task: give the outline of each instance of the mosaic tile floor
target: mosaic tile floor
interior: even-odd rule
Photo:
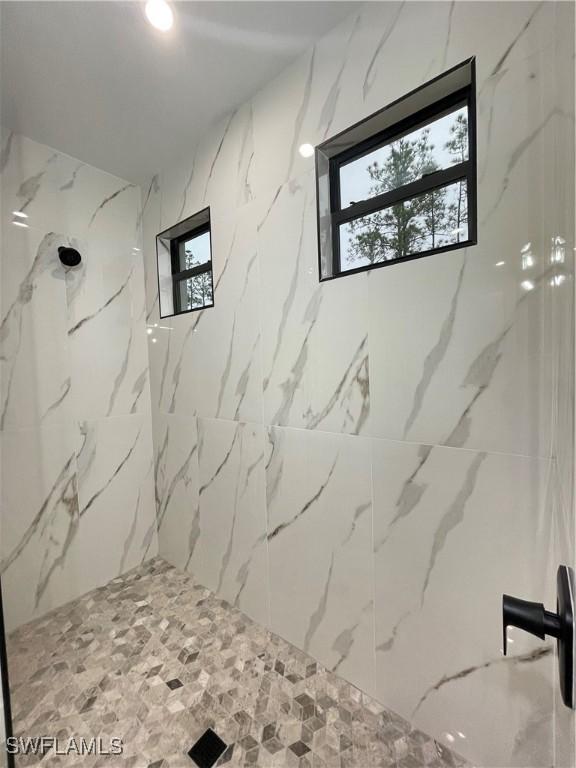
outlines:
[[[283,640],[258,625],[161,559],[156,559],[17,631],[9,637],[9,660],[16,736],[58,736],[60,748],[71,739],[100,737],[106,747],[113,736],[123,739],[122,756],[56,756],[53,752],[45,754],[41,766],[119,766],[133,768],[195,768],[186,752],[209,726],[229,745],[216,765],[304,768],[369,768],[382,765],[403,768],[462,766],[464,761],[344,681]],[[41,758],[31,755],[17,757],[18,767],[38,764]]]

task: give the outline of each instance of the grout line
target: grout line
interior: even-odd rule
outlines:
[[[212,416],[202,416],[198,417],[208,421],[222,421],[236,424],[241,423],[262,427],[262,429],[282,429],[317,434],[331,435],[342,438],[378,441],[416,447],[423,446],[446,451],[463,451],[471,453],[484,453],[489,455],[541,460],[547,461],[554,459],[554,455],[534,454],[510,451],[502,451],[480,447],[453,446],[442,443],[426,441],[405,440],[368,434],[355,434],[347,432],[337,432],[332,430],[314,429],[247,420],[238,420]],[[184,414],[171,413],[157,410],[161,415],[181,418],[185,418]]]

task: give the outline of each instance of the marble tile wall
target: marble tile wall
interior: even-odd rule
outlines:
[[[143,190],[143,234],[160,554],[259,621],[475,763],[482,766],[572,764],[574,718],[558,704],[553,646],[512,632],[512,655],[501,657],[500,594],[507,592],[553,604],[557,563],[573,563],[572,450],[574,179],[573,5],[567,3],[377,2],[363,5],[270,84],[218,124],[172,168],[163,169]],[[318,284],[313,160],[298,155],[301,142],[316,144],[474,54],[477,58],[479,244],[473,247]],[[207,205],[211,205],[216,307],[202,312],[159,320],[154,235]],[[522,253],[533,255],[533,267],[522,270]]]
[[[6,619],[9,630],[101,585],[157,554],[157,543],[149,379],[145,319],[144,269],[141,248],[141,197],[140,188],[19,135],[4,134],[1,155],[1,257],[0,404],[1,499],[0,534],[1,569]],[[74,245],[83,256],[81,267],[68,271],[59,262],[57,248],[61,245]],[[13,211],[23,211],[28,218],[14,218]]]

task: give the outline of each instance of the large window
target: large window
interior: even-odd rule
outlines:
[[[474,62],[470,60],[439,77],[386,108],[319,146],[316,151],[320,258],[320,278],[326,279],[476,243],[476,188]]]
[[[210,212],[207,208],[160,234],[156,237],[157,247],[159,294],[161,318],[214,306],[210,224]]]

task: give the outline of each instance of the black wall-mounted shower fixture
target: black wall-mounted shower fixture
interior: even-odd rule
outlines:
[[[62,264],[67,267],[73,267],[78,266],[81,262],[81,256],[79,252],[75,249],[71,247],[60,246],[58,249],[59,257]]]
[[[557,613],[547,611],[543,604],[524,600],[503,594],[502,606],[503,628],[503,654],[507,654],[507,626],[515,626],[544,640],[547,635],[556,638],[557,642],[560,686],[563,701],[568,708],[576,708],[575,694],[574,665],[575,612],[574,607],[574,573],[571,567],[560,565],[557,572]]]

